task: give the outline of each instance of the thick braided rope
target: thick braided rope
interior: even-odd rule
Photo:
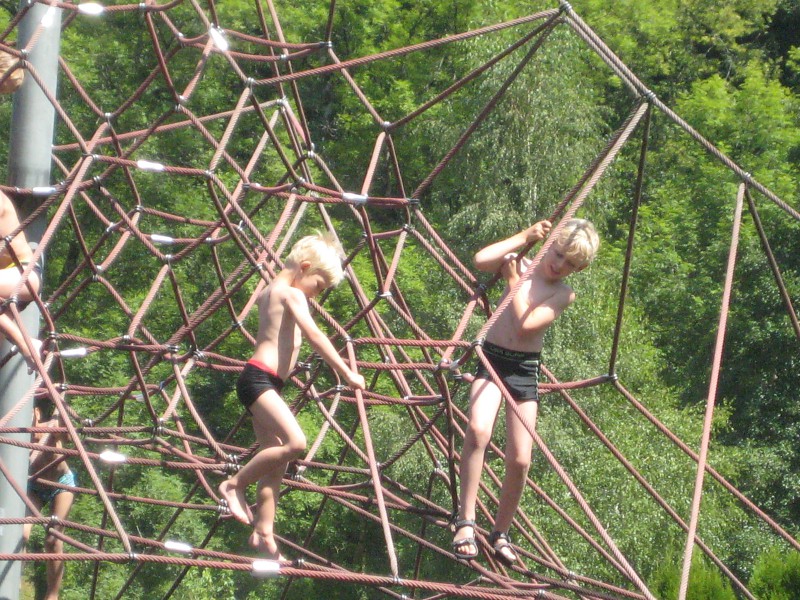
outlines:
[[[746,184],[742,183],[739,187],[735,203],[733,225],[718,325],[713,357],[712,367],[703,425],[694,492],[692,498],[690,519],[685,548],[679,593],[679,600],[685,600],[688,590],[689,574],[702,497],[702,491],[708,454],[714,408],[721,365],[723,348],[726,331],[736,258]]]

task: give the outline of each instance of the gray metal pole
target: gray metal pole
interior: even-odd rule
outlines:
[[[26,76],[21,88],[15,93],[9,152],[9,184],[23,189],[50,185],[52,143],[54,137],[55,109],[32,77]],[[29,62],[39,75],[50,92],[56,95],[58,76],[58,60],[61,32],[61,10],[35,3],[20,23],[18,30],[18,48],[25,48],[44,20],[47,24],[27,58]],[[20,355],[0,369],[0,416],[4,416],[13,408],[34,382],[33,376],[27,374],[26,364]],[[28,473],[28,450],[0,443],[0,458],[9,470],[14,480],[24,488]],[[0,561],[0,600],[18,600],[22,564],[18,561]],[[0,515],[6,518],[20,518],[25,516],[25,506],[4,476],[0,476]],[[5,526],[0,526],[0,553],[19,553],[22,549],[22,525]],[[32,303],[23,312],[24,325],[31,334],[38,332],[40,319],[38,308]],[[47,225],[45,217],[40,217],[24,232],[31,245],[38,244]],[[32,418],[32,402],[7,425],[19,427],[30,426]],[[18,198],[17,209],[22,220],[36,207],[33,198]],[[10,349],[5,341],[0,349],[0,356]],[[20,10],[29,6],[28,0],[21,0]],[[29,436],[21,434],[13,437],[29,441]]]

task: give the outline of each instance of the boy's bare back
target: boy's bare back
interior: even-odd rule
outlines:
[[[258,300],[259,326],[253,358],[270,369],[284,381],[294,369],[302,342],[304,337],[324,360],[351,383],[363,388],[363,378],[345,364],[331,343],[314,322],[309,307],[309,299],[314,298],[326,289],[341,280],[341,265],[339,256],[335,249],[324,237],[310,236],[300,240],[288,257],[286,266],[261,293]],[[305,251],[314,261],[302,258]],[[326,268],[324,262],[326,258],[333,267]],[[313,254],[313,249],[316,244],[318,254]],[[320,247],[324,254],[318,255]]]
[[[296,363],[302,339],[302,332],[291,309],[305,304],[307,312],[307,301],[302,292],[285,281],[279,278],[268,285],[259,296],[257,304],[258,308],[259,326],[253,358],[274,369],[278,376],[285,379]]]

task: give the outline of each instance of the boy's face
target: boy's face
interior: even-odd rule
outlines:
[[[583,270],[587,266],[576,258],[568,255],[563,247],[555,242],[550,248],[543,259],[544,274],[548,278],[554,280],[560,280],[576,272]]]
[[[293,287],[301,290],[307,298],[314,298],[330,286],[330,282],[322,273],[316,272],[309,273],[310,268],[307,262],[301,264],[300,272],[295,281]]]

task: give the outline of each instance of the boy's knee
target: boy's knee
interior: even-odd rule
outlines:
[[[531,465],[531,456],[506,455],[505,465],[508,472],[521,476],[526,475]]]
[[[27,281],[27,285],[23,286],[22,287],[18,295],[19,301],[25,305],[29,304],[33,300],[36,295],[38,297],[41,286],[41,281],[36,271],[32,272]]]
[[[290,437],[287,441],[285,448],[291,454],[292,458],[299,458],[305,453],[307,446],[307,441],[305,435],[301,433],[299,433]]]
[[[63,549],[63,541],[52,533],[48,532],[44,542],[44,546],[47,553],[61,553]]]
[[[483,448],[487,447],[491,439],[492,433],[492,427],[481,423],[475,423],[471,421],[468,425],[468,433],[474,442],[475,446],[479,448]]]

